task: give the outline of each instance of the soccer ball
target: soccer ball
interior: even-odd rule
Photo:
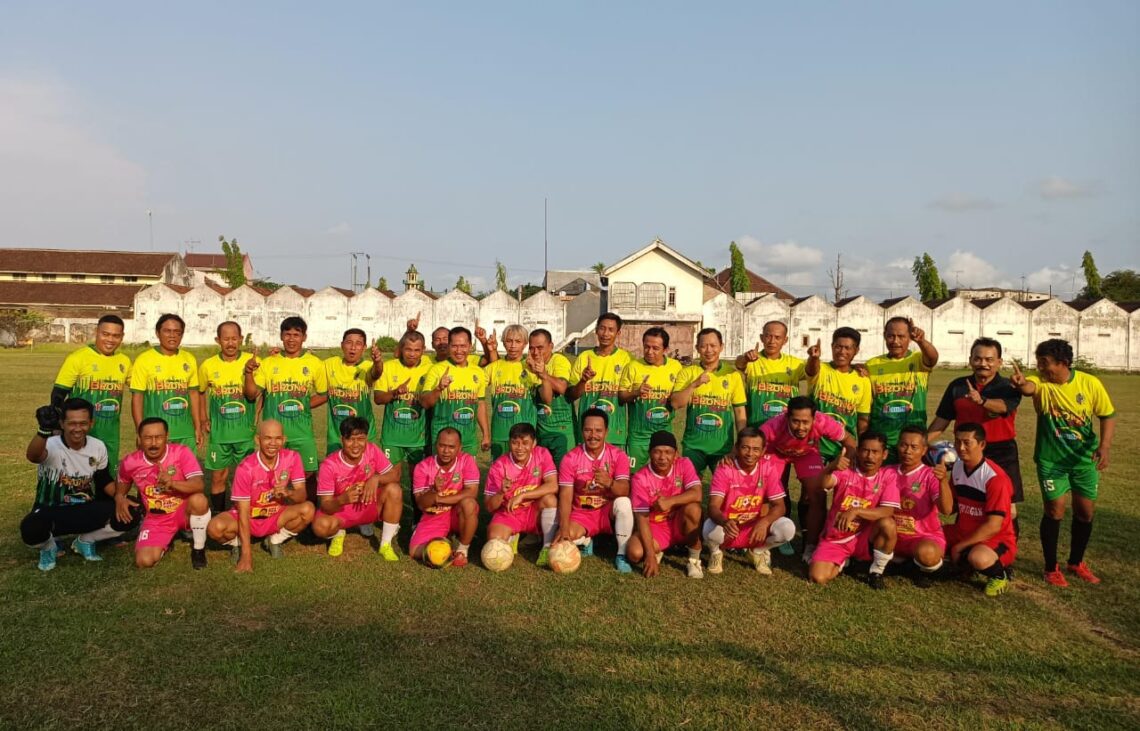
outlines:
[[[924,461],[930,466],[934,466],[942,462],[948,467],[958,460],[958,456],[952,444],[948,441],[940,441],[929,445]]]
[[[509,542],[499,539],[491,539],[486,542],[481,552],[481,559],[485,568],[492,572],[501,572],[506,570],[513,564],[514,554]]]
[[[444,539],[435,539],[428,543],[424,551],[424,558],[427,564],[436,568],[441,568],[447,564],[452,556],[452,548],[450,543]]]
[[[552,545],[549,551],[549,564],[553,572],[560,574],[571,574],[579,568],[581,561],[581,554],[577,546],[567,540]]]

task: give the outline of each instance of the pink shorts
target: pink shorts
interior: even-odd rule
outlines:
[[[272,516],[261,518],[251,518],[250,523],[250,530],[251,538],[261,538],[277,533],[279,529],[279,519],[281,515],[280,511]],[[227,512],[236,520],[238,519],[238,512],[235,507]]]
[[[752,541],[751,534],[757,519],[748,523],[739,526],[739,531],[736,537],[730,540],[726,538],[725,542],[721,545],[721,549],[745,549],[763,545],[764,539],[757,543]]]
[[[425,545],[435,539],[446,539],[450,534],[459,532],[459,521],[460,511],[454,508],[441,513],[434,514],[424,513],[415,528],[410,541],[410,550],[414,550],[417,546]]]
[[[898,534],[895,546],[895,554],[904,557],[913,557],[918,548],[919,543],[925,540],[933,542],[938,545],[940,551],[940,555],[944,555],[946,550],[946,540],[944,535],[941,531],[935,534]]]
[[[577,523],[585,529],[585,536],[591,537],[603,534],[613,534],[612,519],[612,502],[596,509],[589,509],[573,508],[570,517],[570,522]]]
[[[650,521],[650,528],[656,546],[656,550],[663,551],[675,546],[684,544],[687,536],[682,530],[683,512],[678,510],[667,520],[660,522]]]
[[[143,517],[135,547],[136,551],[143,548],[156,547],[166,549],[178,532],[189,528],[189,511],[188,506],[184,505],[172,513],[160,514],[148,513]]]
[[[541,511],[537,501],[531,501],[511,512],[506,511],[503,507],[495,512],[489,524],[493,525],[503,525],[513,534],[541,534],[541,529],[539,519]]]
[[[871,559],[870,544],[870,528],[866,528],[853,536],[836,540],[821,540],[817,546],[812,557],[813,562],[827,562],[844,567],[849,559],[867,561]]]
[[[379,517],[379,500],[371,503],[351,503],[342,507],[333,517],[337,518],[341,523],[341,530],[375,523]]]

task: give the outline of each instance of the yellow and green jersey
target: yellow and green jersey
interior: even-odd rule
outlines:
[[[291,358],[281,354],[270,356],[260,362],[259,368],[254,372],[254,383],[263,390],[262,418],[280,420],[287,441],[304,442],[312,442],[316,439],[313,430],[310,400],[314,396],[328,393],[328,380],[324,363],[312,353],[304,352],[298,356]]]
[[[698,451],[711,455],[728,453],[733,447],[735,423],[735,408],[744,407],[747,399],[742,376],[732,363],[721,362],[715,371],[709,373],[709,382],[695,388],[686,411],[685,428],[682,444],[685,449]],[[702,365],[695,364],[682,368],[677,376],[674,391],[682,391],[698,380],[705,371]]]
[[[93,346],[87,346],[74,351],[67,356],[55,379],[55,387],[70,390],[70,397],[88,400],[94,407],[94,422],[90,435],[106,443],[113,468],[117,466],[118,447],[120,439],[120,422],[124,393],[131,366],[129,358],[120,352],[106,357]]]
[[[536,426],[537,411],[532,395],[532,390],[540,383],[540,379],[528,370],[523,360],[511,361],[504,359],[499,359],[484,367],[488,391],[491,399],[491,440],[498,442],[506,442],[509,438],[510,428],[516,424],[525,422]]]
[[[452,380],[448,387],[442,390],[433,410],[431,425],[431,441],[434,445],[438,433],[444,428],[453,427],[459,431],[466,449],[478,444],[479,435],[476,417],[478,405],[485,397],[487,380],[483,370],[477,366],[466,365],[460,366],[445,360],[432,366],[425,376],[423,387],[424,392],[435,390],[444,375],[449,374]]]
[[[859,375],[854,369],[842,373],[829,364],[821,362],[819,371],[814,378],[809,380],[809,393],[820,412],[831,415],[843,423],[848,434],[856,438],[859,415],[869,415],[872,405],[872,389],[869,379]],[[819,448],[821,454],[828,462],[838,456],[842,448],[840,443],[821,437]]]
[[[434,353],[425,353],[422,357],[422,362],[426,362],[429,367],[441,363],[449,363],[449,360],[438,361],[435,357]],[[469,353],[466,360],[468,366],[473,366],[478,367],[482,357],[476,353]]]
[[[922,352],[914,349],[901,358],[894,359],[885,354],[870,359],[866,365],[869,372],[872,391],[872,400],[869,429],[883,433],[887,437],[889,450],[896,445],[902,428],[909,425],[926,427],[927,409],[927,399],[930,368],[924,364]]]
[[[672,411],[669,399],[682,366],[678,360],[666,358],[661,365],[653,366],[640,359],[632,360],[623,373],[619,387],[620,391],[639,391],[644,381],[650,387],[649,398],[643,399],[639,396],[628,404],[629,412],[629,443],[640,442],[647,442],[654,432],[672,429]]]
[[[533,397],[536,408],[537,428],[540,434],[555,432],[564,432],[573,428],[573,410],[570,402],[566,399],[565,394],[553,394],[552,402],[548,405],[541,400],[541,380],[535,384]],[[569,384],[571,365],[568,359],[560,353],[555,353],[546,364],[546,370],[549,375],[566,380]]]
[[[341,442],[340,425],[346,419],[353,416],[365,419],[369,424],[368,440],[373,442],[377,441],[377,430],[372,405],[372,391],[371,372],[373,365],[371,360],[363,360],[355,365],[346,364],[341,356],[333,356],[324,360],[328,389],[327,442],[330,452]]]
[[[1035,384],[1037,389],[1033,397],[1034,406],[1038,414],[1034,458],[1038,464],[1067,467],[1090,462],[1099,445],[1099,440],[1094,417],[1103,419],[1115,416],[1114,407],[1107,392],[1099,379],[1087,373],[1071,370],[1069,380],[1062,384],[1047,382],[1034,375],[1026,379]]]
[[[251,442],[255,429],[255,403],[247,401],[243,394],[245,376],[244,371],[246,365],[253,356],[248,353],[239,352],[234,361],[225,361],[219,353],[203,361],[199,370],[198,388],[205,398],[210,427],[209,440],[211,444],[238,444]]]
[[[589,367],[595,374],[586,384],[584,392],[577,400],[577,434],[580,439],[582,415],[590,408],[598,408],[607,413],[609,420],[607,442],[624,447],[628,437],[628,419],[626,406],[620,403],[619,388],[623,374],[632,359],[628,351],[618,348],[608,355],[601,355],[593,348],[577,355],[570,372],[569,385],[575,387],[582,379],[582,373]]]
[[[744,378],[748,399],[748,425],[757,427],[785,411],[788,399],[800,394],[800,384],[805,378],[805,363],[800,359],[787,354],[782,354],[777,358],[771,359],[762,354],[756,361],[748,363],[744,373]]]
[[[174,355],[166,355],[155,347],[140,354],[136,359],[130,371],[129,385],[132,391],[143,395],[143,417],[161,417],[167,422],[169,440],[192,440],[196,436],[192,417],[191,402],[192,395],[199,387],[198,365],[194,356],[185,349],[179,349]]]
[[[381,442],[387,447],[420,448],[424,446],[426,437],[425,430],[426,418],[424,408],[418,403],[418,395],[422,391],[425,377],[432,364],[427,358],[423,357],[417,366],[407,367],[399,359],[385,362],[380,378],[375,385],[377,389],[385,391],[394,391],[406,383],[407,393],[396,397],[384,407],[381,431]]]

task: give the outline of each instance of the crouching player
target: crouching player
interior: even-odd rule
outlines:
[[[946,546],[946,541],[938,514],[951,514],[954,508],[954,497],[946,467],[943,463],[932,467],[923,463],[922,459],[927,451],[927,437],[924,429],[916,424],[901,428],[897,448],[899,464],[888,468],[897,472],[897,482],[901,506],[893,514],[897,536],[894,552],[899,557],[912,559],[919,573],[915,583],[924,588],[929,587],[932,575],[942,567]]]
[[[621,573],[631,573],[632,569],[626,557],[627,547],[633,527],[633,517],[630,497],[629,457],[619,448],[607,443],[608,413],[592,406],[581,417],[582,444],[569,452],[559,466],[558,532],[554,542],[569,540],[580,547],[583,556],[593,556],[593,536],[613,533],[618,544],[614,567]]]
[[[949,555],[953,563],[986,576],[985,595],[994,597],[1004,592],[1009,586],[1008,570],[1016,557],[1017,545],[1011,517],[1012,485],[1009,478],[999,466],[984,457],[985,431],[981,425],[975,423],[955,424],[955,448],[960,459],[954,464],[951,474],[957,510],[957,522],[944,528]]]
[[[437,433],[432,456],[421,461],[414,469],[412,486],[414,499],[423,514],[416,526],[410,541],[410,551],[413,558],[421,559],[426,545],[436,539],[445,539],[457,533],[459,543],[451,564],[454,568],[467,566],[469,548],[477,527],[478,519],[477,495],[480,478],[478,466],[469,452],[461,451],[462,439],[460,432],[455,427],[444,427]]]
[[[252,572],[251,537],[268,538],[262,545],[273,558],[283,558],[283,543],[300,532],[314,520],[314,505],[306,500],[304,465],[299,453],[283,448],[285,441],[283,426],[280,422],[271,419],[261,422],[255,437],[256,451],[241,461],[236,470],[230,495],[235,507],[209,521],[210,538],[230,546],[239,572]]]
[[[339,425],[340,449],[327,457],[321,465],[318,473],[317,490],[320,510],[313,522],[313,532],[318,538],[329,539],[328,555],[335,557],[342,555],[346,529],[370,527],[379,519],[383,520],[379,554],[387,561],[398,561],[392,542],[398,532],[403,505],[399,474],[382,450],[369,440],[370,422],[360,417],[347,417]]]
[[[761,575],[771,576],[770,549],[791,541],[795,534],[795,525],[786,515],[785,488],[782,482],[783,462],[765,454],[765,436],[758,427],[745,427],[738,432],[733,458],[718,465],[711,482],[708,515],[703,528],[704,541],[709,547],[708,569],[713,575],[723,572],[723,549],[749,549],[753,565]]]
[[[498,539],[515,543],[518,533],[542,535],[543,544],[536,563],[540,567],[548,566],[548,553],[555,534],[557,517],[557,472],[550,451],[537,445],[537,431],[531,424],[524,422],[513,425],[509,431],[508,451],[495,461],[488,472],[484,494],[484,505],[492,517],[487,534],[488,539]]]
[[[131,485],[135,486],[145,514],[141,524],[135,549],[136,565],[140,568],[152,568],[163,556],[177,533],[188,528],[192,531],[191,565],[195,570],[207,567],[205,545],[210,515],[209,501],[203,493],[204,485],[203,471],[192,450],[181,444],[169,442],[167,422],[160,417],[148,417],[141,420],[137,428],[138,450],[124,457],[119,467],[115,491],[116,515],[123,521],[135,503],[127,497]]]
[[[635,520],[636,531],[630,539],[626,554],[633,564],[644,560],[643,575],[648,578],[658,575],[663,552],[674,546],[685,545],[688,549],[687,577],[692,578],[703,578],[703,571],[700,563],[701,481],[692,462],[686,457],[678,457],[676,439],[672,433],[660,431],[650,437],[648,469],[641,470],[634,476],[631,486],[631,499]]]
[[[881,469],[887,455],[886,438],[880,433],[868,431],[860,436],[856,452],[856,469],[848,469],[848,458],[843,454],[828,466],[829,473],[823,479],[823,489],[834,490],[833,502],[827,517],[825,528],[809,568],[809,578],[813,583],[826,584],[840,574],[850,558],[872,561],[868,583],[874,589],[884,589],[883,572],[892,558],[896,535],[893,512],[900,506],[896,471]]]

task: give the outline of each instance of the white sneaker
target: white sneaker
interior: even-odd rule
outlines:
[[[772,576],[771,563],[771,555],[769,549],[751,549],[750,556],[755,569],[761,576]]]
[[[811,564],[816,546],[813,544],[805,544],[805,545],[802,557],[805,564]]]
[[[723,571],[723,559],[724,555],[722,550],[718,550],[714,551],[710,551],[708,559],[708,572],[711,574],[721,574]]]
[[[693,579],[700,579],[704,578],[704,575],[699,558],[688,558],[687,577]]]

